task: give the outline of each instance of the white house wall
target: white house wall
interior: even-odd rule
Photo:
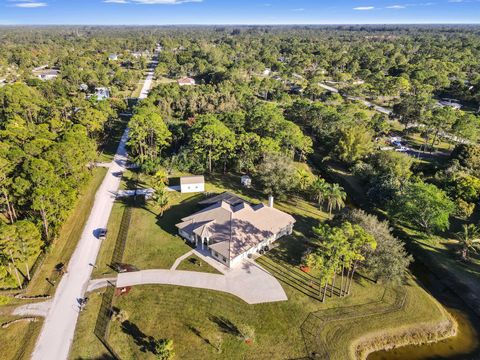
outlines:
[[[197,183],[193,184],[185,184],[180,186],[180,189],[181,193],[185,193],[204,192],[205,190],[205,184],[203,183]]]

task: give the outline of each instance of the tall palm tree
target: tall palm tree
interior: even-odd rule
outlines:
[[[318,206],[320,207],[325,200],[325,198],[329,191],[330,186],[329,185],[324,179],[319,176],[315,178],[315,179],[311,184],[311,188],[312,195],[314,200],[317,201]]]
[[[461,231],[456,234],[457,241],[460,246],[460,254],[463,261],[467,261],[469,257],[469,252],[476,252],[476,251],[480,244],[480,229],[473,224],[467,224],[469,225],[464,224]]]
[[[344,207],[345,206],[346,194],[342,187],[340,185],[336,184],[331,184],[333,185],[330,185],[325,197],[326,197],[328,210],[330,215],[332,214],[332,210],[334,209],[338,209],[338,210]]]

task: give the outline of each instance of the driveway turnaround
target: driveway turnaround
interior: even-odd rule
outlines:
[[[23,305],[17,307],[12,311],[12,315],[19,316],[39,316],[44,317],[47,315],[51,305],[51,301],[44,301],[46,302],[41,302],[31,303]]]
[[[121,175],[125,169],[127,158],[125,146],[128,136],[128,128],[122,136],[117,152],[99,189],[96,194],[94,204],[77,246],[69,262],[67,272],[61,279],[52,302],[32,355],[32,360],[62,360],[67,359],[74,335],[75,328],[79,312],[79,302],[84,296],[100,247],[101,241],[96,236],[99,229],[106,227],[120,183]],[[152,83],[153,70],[150,70],[141,92],[141,99],[146,97]]]
[[[281,285],[273,276],[253,262],[245,260],[242,264],[223,275],[197,272],[173,270],[146,270],[119,274],[117,280],[117,287],[122,287],[138,285],[157,284],[174,285],[199,288],[220,291],[232,294],[240,298],[249,304],[253,304],[282,301],[286,301],[287,297]]]

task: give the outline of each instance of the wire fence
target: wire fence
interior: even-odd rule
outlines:
[[[113,299],[115,292],[115,286],[109,283],[105,291],[102,296],[102,300],[94,330],[95,335],[102,343],[114,359],[120,360],[121,358],[119,356],[108,343],[108,338],[112,313],[112,305]]]
[[[123,213],[119,230],[116,241],[114,250],[112,255],[111,264],[120,263],[122,262],[125,250],[132,213],[132,206],[133,200],[127,200],[125,209]]]

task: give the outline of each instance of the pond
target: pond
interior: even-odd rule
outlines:
[[[443,285],[440,280],[423,265],[417,260],[411,270],[413,271],[421,285],[441,303],[445,306],[445,307],[456,320],[459,327],[457,336],[431,344],[406,346],[386,351],[380,351],[370,354],[367,359],[370,360],[403,360],[458,359],[480,359],[480,318],[465,304],[461,298]]]

